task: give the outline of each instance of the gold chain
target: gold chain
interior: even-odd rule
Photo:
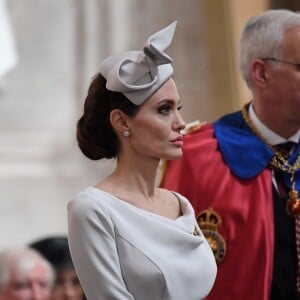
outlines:
[[[247,105],[245,105],[242,109],[242,115],[244,120],[254,133],[274,152],[274,155],[270,163],[275,168],[288,173],[293,177],[294,173],[300,168],[300,152],[294,164],[292,165],[291,165],[281,152],[276,149],[275,147],[268,143],[266,139],[265,139],[254,125],[251,120],[247,111]]]
[[[298,192],[296,189],[295,173],[300,167],[300,153],[299,153],[295,162],[291,165],[285,157],[275,147],[268,143],[266,139],[265,139],[254,125],[249,116],[247,109],[247,103],[242,109],[242,115],[244,120],[251,130],[275,153],[270,162],[270,165],[274,168],[290,174],[290,185],[291,185],[289,193],[289,198],[287,204],[287,209],[289,213],[295,216],[300,214],[300,200]]]

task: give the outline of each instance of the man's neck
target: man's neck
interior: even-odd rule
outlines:
[[[252,104],[250,104],[249,109],[249,116],[252,122],[257,129],[261,134],[267,141],[269,144],[274,145],[284,143],[288,141],[294,141],[292,142],[298,143],[300,138],[300,129],[293,134],[292,135],[284,136],[277,133],[271,129],[265,124],[261,121],[255,112],[254,108]]]

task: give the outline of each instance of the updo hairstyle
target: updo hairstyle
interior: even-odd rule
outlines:
[[[110,112],[114,109],[119,109],[129,116],[134,117],[138,111],[139,107],[128,100],[128,98],[121,93],[107,90],[106,85],[106,79],[98,72],[94,77],[89,87],[88,93],[84,105],[84,110],[83,114],[77,123],[77,139],[78,145],[84,155],[92,160],[98,160],[104,158],[114,158],[118,155],[120,148],[120,142],[110,122]]]

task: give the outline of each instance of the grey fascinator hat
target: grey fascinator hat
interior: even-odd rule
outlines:
[[[149,37],[142,51],[128,51],[107,57],[100,65],[99,73],[107,80],[106,88],[111,91],[123,93],[130,101],[136,105],[141,105],[155,92],[172,76],[174,71],[171,64],[173,61],[164,51],[171,44],[176,27],[178,21],[174,21],[173,23]]]

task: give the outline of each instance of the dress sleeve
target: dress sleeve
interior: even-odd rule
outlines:
[[[68,225],[69,243],[71,254],[76,271],[85,293],[90,300],[115,299],[133,300],[134,298],[128,291],[122,278],[118,255],[115,240],[114,226],[107,208],[96,200],[88,197],[80,196],[68,204]]]

